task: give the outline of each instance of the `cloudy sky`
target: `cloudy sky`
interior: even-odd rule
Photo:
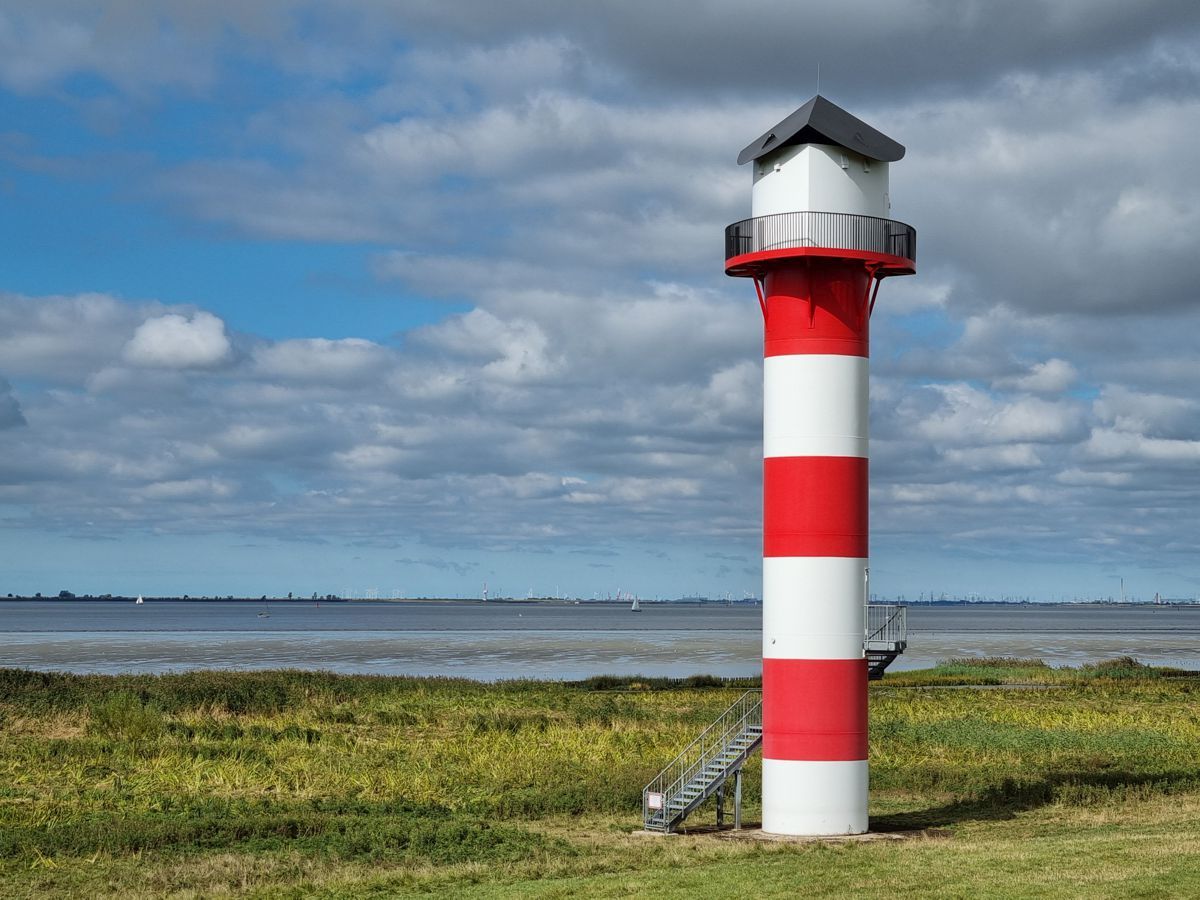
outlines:
[[[885,283],[872,325],[872,588],[885,596],[976,593],[1044,598],[1111,595],[1194,596],[1200,591],[1200,287],[1200,6],[1192,0],[888,0],[550,3],[525,0],[349,0],[335,5],[294,0],[0,0],[0,592],[453,594],[601,594],[757,593],[760,579],[761,321],[751,287],[722,275],[723,226],[749,214],[750,173],[733,162],[742,145],[814,94],[818,61],[822,93],[908,146],[892,173],[893,215],[919,229],[919,276]]]

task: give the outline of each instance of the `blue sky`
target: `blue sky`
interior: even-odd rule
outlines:
[[[742,144],[811,96],[819,60],[824,93],[909,147],[892,172],[893,214],[919,229],[919,276],[885,284],[872,326],[872,587],[886,596],[971,593],[1045,598],[1130,595],[1196,596],[1200,452],[1195,254],[1200,182],[1188,161],[1200,157],[1200,12],[1191,3],[1026,2],[1002,6],[880,2],[789,4],[490,4],[230,2],[119,5],[58,0],[0,9],[0,592],[478,594],[485,580],[494,594],[738,594],[758,591],[761,366],[757,307],[745,284],[722,276],[722,227],[749,212],[749,174],[733,163]]]

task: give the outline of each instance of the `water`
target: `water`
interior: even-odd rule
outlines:
[[[680,676],[707,673],[728,676],[756,675],[760,670],[761,609],[756,607],[668,607],[649,605],[636,615],[623,606],[450,603],[275,603],[263,619],[262,606],[246,602],[145,602],[0,601],[0,666],[94,673],[182,671],[192,669],[302,668],[351,673],[459,676],[487,680],[515,678],[572,679],[601,674]],[[1054,665],[1074,665],[1127,654],[1152,664],[1200,668],[1200,607],[1110,607],[974,606],[909,609],[909,649],[893,666],[893,670],[924,668],[951,656],[1016,656],[1041,658]]]
[[[1077,665],[1127,655],[1149,664],[1200,669],[1200,606],[1185,607],[1153,606],[1124,607],[1027,605],[1023,606],[976,606],[909,609],[908,616],[908,651],[892,665],[895,670],[930,667],[940,660],[957,656],[1011,656],[1041,658],[1051,665]]]

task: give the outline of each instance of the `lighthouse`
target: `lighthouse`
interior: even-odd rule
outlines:
[[[819,94],[749,144],[736,160],[752,168],[752,217],[726,228],[726,274],[753,280],[764,322],[763,495],[763,641],[762,824],[765,832],[793,835],[856,834],[868,828],[867,683],[864,631],[869,588],[868,515],[868,372],[870,316],[883,278],[915,273],[915,229],[891,218],[888,166],[904,157],[904,147]]]

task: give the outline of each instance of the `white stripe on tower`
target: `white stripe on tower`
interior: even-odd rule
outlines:
[[[827,354],[794,354],[783,356],[769,356],[764,359],[764,457],[813,456],[868,457],[868,361],[865,357]]]
[[[765,557],[763,561],[763,658],[796,659],[853,659],[862,656],[864,631],[864,610],[861,605],[830,601],[834,598],[843,597],[857,585],[861,597],[867,559],[852,557]]]

